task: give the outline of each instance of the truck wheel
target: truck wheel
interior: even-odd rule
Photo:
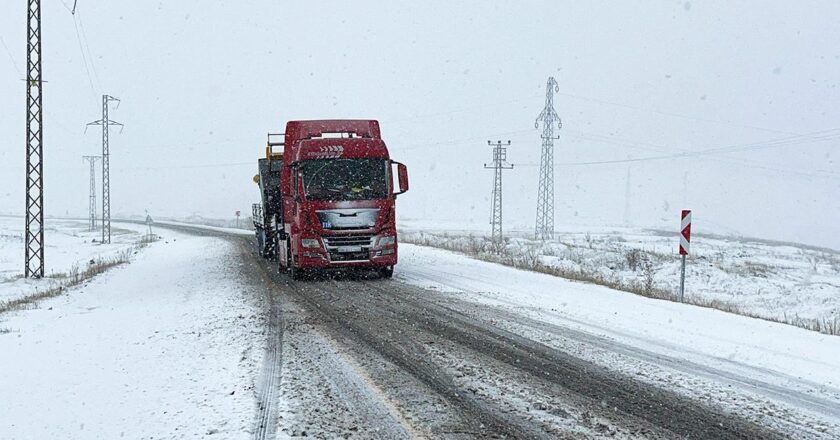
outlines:
[[[256,237],[256,245],[258,253],[261,257],[264,257],[263,248],[264,250],[264,243],[262,233],[260,229],[257,229],[255,233]]]
[[[293,265],[289,267],[288,271],[290,278],[296,281],[298,281],[302,279],[302,271]]]
[[[303,270],[296,267],[294,259],[289,245],[287,248],[287,270],[289,275],[292,280],[298,281],[304,279],[304,274]]]
[[[279,256],[279,240],[278,242],[277,260],[278,262],[278,272],[282,274],[283,273],[288,273],[291,265],[290,262],[290,252],[288,243],[286,243],[285,261],[281,262]]]
[[[381,278],[385,279],[389,279],[393,277],[394,270],[393,266],[389,266],[381,269],[380,270],[380,274]]]

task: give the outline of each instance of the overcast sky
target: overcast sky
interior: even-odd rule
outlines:
[[[179,1],[79,0],[75,19],[65,6],[74,0],[44,0],[45,144],[46,214],[85,216],[89,176],[80,156],[101,153],[99,130],[83,131],[86,123],[100,118],[100,95],[106,92],[123,100],[110,116],[126,126],[112,135],[112,210],[116,215],[129,214],[230,216],[236,210],[248,211],[258,196],[252,177],[268,131],[282,131],[288,119],[376,118],[394,158],[409,165],[412,188],[398,203],[400,217],[479,227],[488,222],[492,172],[482,168],[492,157],[486,140],[512,140],[507,156],[517,167],[505,174],[505,220],[510,227],[532,228],[535,216],[540,138],[533,121],[543,107],[546,77],[555,76],[560,86],[554,105],[564,124],[556,144],[556,224],[566,226],[624,225],[677,228],[680,208],[694,209],[695,230],[732,233],[840,247],[840,167],[837,148],[840,141],[840,2],[751,2],[707,1],[451,2]],[[26,2],[5,0],[0,11],[0,213],[23,213]]]

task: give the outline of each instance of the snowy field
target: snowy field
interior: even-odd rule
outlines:
[[[721,237],[694,236],[692,240],[691,254],[687,261],[686,278],[686,297],[692,302],[744,314],[788,322],[833,333],[840,329],[840,252],[792,244]],[[508,262],[519,267],[547,268],[574,279],[595,279],[598,283],[657,297],[675,298],[679,288],[680,261],[676,251],[677,236],[657,231],[622,228],[579,228],[560,231],[554,241],[543,244],[529,238],[526,232],[511,233],[500,253],[494,252],[490,242],[479,231],[447,231],[424,228],[417,222],[408,222],[402,233],[402,241],[454,250],[494,261]]]
[[[101,244],[101,230],[89,231],[87,220],[53,219],[49,218],[45,220],[45,249],[46,277],[38,280],[23,278],[24,258],[24,219],[20,217],[12,217],[0,216],[0,302],[18,299],[58,285],[65,280],[74,268],[84,270],[91,261],[106,260],[114,258],[134,247],[142,238],[144,226],[124,223],[112,223],[112,236],[111,243],[106,245]]]
[[[229,263],[234,245],[221,239],[196,237],[163,230],[163,239],[138,252],[131,263],[110,270],[56,298],[40,302],[38,308],[11,312],[0,316],[0,352],[5,354],[0,365],[0,439],[64,438],[69,439],[115,439],[250,438],[255,407],[254,382],[265,342],[263,312],[248,291],[250,287],[238,277],[238,264]],[[65,264],[94,255],[98,249],[85,247],[88,236],[68,222],[69,229],[52,236],[79,244],[77,252],[68,254]]]

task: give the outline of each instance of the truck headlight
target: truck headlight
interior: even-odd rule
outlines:
[[[320,242],[318,239],[309,239],[303,238],[305,239],[301,239],[301,245],[306,248],[319,248],[321,247]]]
[[[380,236],[378,241],[378,245],[379,247],[388,245],[392,245],[396,242],[396,237],[394,236]]]

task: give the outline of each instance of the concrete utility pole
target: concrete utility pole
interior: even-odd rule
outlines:
[[[110,243],[111,239],[110,196],[110,174],[109,165],[110,161],[109,144],[109,127],[113,125],[123,127],[121,123],[109,119],[109,104],[113,101],[119,103],[120,100],[109,95],[102,95],[102,119],[86,124],[89,126],[93,125],[102,126],[102,169],[103,191],[102,204],[103,208],[102,215],[102,243]]]
[[[505,145],[499,140],[495,144],[488,140],[488,145],[493,146],[493,165],[484,164],[484,169],[494,169],[494,181],[491,223],[492,227],[491,236],[493,242],[500,243],[503,241],[502,230],[502,170],[507,169],[512,169],[513,165],[506,162],[506,147],[512,143],[508,140]]]
[[[43,122],[42,95],[43,91],[41,37],[41,0],[30,0],[28,4],[27,17],[27,83],[26,108],[27,117],[26,124],[26,185],[25,236],[24,240],[25,254],[25,264],[24,277],[42,278],[45,272],[44,259],[43,165]]]
[[[558,129],[562,127],[562,123],[553,106],[553,93],[560,90],[554,77],[549,77],[546,86],[545,107],[535,121],[535,128],[539,128],[541,120],[543,124],[542,145],[538,191],[536,224],[535,231],[535,239],[548,240],[553,239],[554,229],[554,165],[553,154],[554,140],[560,138],[554,136],[554,124],[557,123]]]
[[[83,156],[83,160],[88,161],[90,166],[89,200],[89,230],[93,232],[96,228],[96,199],[95,168],[95,162],[101,158],[101,156]]]

